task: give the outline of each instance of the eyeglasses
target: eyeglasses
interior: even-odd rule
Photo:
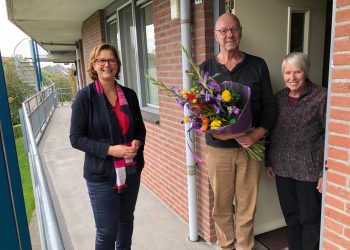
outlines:
[[[230,30],[232,34],[237,34],[242,31],[242,27],[238,27],[240,28],[223,28],[215,31],[218,31],[222,36],[226,36]]]
[[[113,58],[114,59],[96,59],[95,61],[98,65],[103,66],[108,62],[109,65],[113,65],[117,64],[117,59]]]

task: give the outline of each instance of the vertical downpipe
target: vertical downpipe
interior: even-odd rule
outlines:
[[[193,153],[191,153],[195,151],[194,138],[193,131],[187,132],[190,127],[190,123],[185,123],[186,147],[186,160],[187,168],[188,190],[188,202],[189,224],[189,241],[198,241],[197,212],[197,206],[196,183],[196,166],[195,159]],[[190,14],[190,1],[186,0],[180,0],[181,20],[181,44],[188,52],[191,56],[191,37]],[[190,70],[191,66],[183,51],[182,54],[183,89],[190,89],[191,85],[190,80],[186,73],[186,70]],[[186,116],[190,115],[188,109],[184,106],[184,115]]]

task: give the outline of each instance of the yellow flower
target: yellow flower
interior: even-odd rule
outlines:
[[[220,127],[221,127],[222,122],[219,120],[213,120],[210,125],[211,129],[216,129]]]
[[[188,116],[185,116],[183,120],[185,122],[183,123],[187,123],[189,120]]]
[[[221,95],[222,99],[226,102],[229,102],[230,101],[232,97],[230,91],[226,90],[224,90]]]

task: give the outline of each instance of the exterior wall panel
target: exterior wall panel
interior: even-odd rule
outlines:
[[[333,62],[334,66],[332,70],[330,119],[329,123],[328,168],[324,228],[324,234],[323,249],[350,249],[350,114],[350,37],[349,18],[350,0],[337,0],[336,20]],[[188,219],[187,200],[187,174],[185,154],[185,135],[184,127],[180,122],[183,117],[183,110],[175,104],[174,99],[168,96],[165,91],[159,90],[159,125],[146,120],[147,138],[145,151],[146,165],[142,175],[142,181],[157,197],[186,223]],[[182,88],[181,46],[181,33],[180,20],[170,20],[170,1],[153,0],[153,18],[155,30],[157,78],[173,86]],[[213,56],[214,44],[213,31],[214,27],[213,16],[213,1],[204,1],[200,4],[191,3],[192,56],[198,64]],[[213,197],[208,181],[207,169],[205,165],[197,165],[197,188],[198,222],[199,234],[206,240],[210,242],[216,242],[214,224],[211,215]],[[86,71],[89,54],[91,50],[97,43],[105,42],[105,35],[103,11],[97,11],[82,24],[82,61],[84,85],[91,81]],[[203,134],[196,134],[195,142],[198,156],[204,159],[205,145]]]
[[[334,48],[331,90],[330,103],[329,125],[328,150],[328,165],[325,204],[324,216],[323,241],[322,249],[350,249],[350,79],[350,37],[349,18],[350,0],[338,0],[336,3]]]

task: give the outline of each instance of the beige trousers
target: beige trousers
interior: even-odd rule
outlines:
[[[219,148],[207,146],[206,163],[207,163],[209,179],[214,195],[214,204],[212,214],[214,220],[218,243],[221,249],[234,249],[234,247],[239,250],[249,250],[253,249],[254,243],[254,219],[256,208],[256,204],[258,189],[262,166],[262,162],[252,160],[247,158],[242,148]],[[235,200],[235,206],[233,205]]]

